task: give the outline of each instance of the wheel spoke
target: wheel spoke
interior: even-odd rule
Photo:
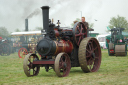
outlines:
[[[91,52],[89,55],[86,55],[86,58],[89,58],[91,56]]]
[[[67,63],[67,58],[68,60],[67,56],[65,56],[65,59],[64,63]]]
[[[80,33],[79,27],[77,27],[77,29],[79,32]]]
[[[62,63],[63,61],[62,56],[60,60]]]
[[[94,52],[97,48],[96,46],[94,49]]]
[[[90,57],[90,59],[86,62],[90,63],[92,59],[92,57]]]
[[[92,68],[93,64],[93,60],[91,59],[89,63],[90,71]]]
[[[82,23],[81,25],[81,29],[80,33],[82,33],[83,28],[82,27]]]
[[[62,65],[58,67],[61,69],[64,67]]]
[[[95,62],[93,60],[93,65],[92,65],[94,69],[95,67]]]
[[[81,35],[79,38],[78,44],[79,46],[81,39]]]
[[[90,65],[89,63],[89,65],[91,71],[94,65],[94,63],[92,61]]]
[[[92,53],[87,49],[86,50],[88,53]]]
[[[66,69],[64,67],[63,71],[63,75],[66,74]]]
[[[64,62],[59,62],[59,65],[62,65],[63,63]]]
[[[33,67],[33,76],[35,73],[35,71]]]
[[[90,70],[91,70],[92,65],[89,64]]]
[[[93,50],[93,43],[91,41],[91,47],[92,49],[90,50]]]
[[[76,38],[78,36],[81,36],[81,34],[75,34]]]
[[[85,35],[87,33],[82,33],[82,35]]]
[[[88,45],[91,52],[91,47],[89,43]]]

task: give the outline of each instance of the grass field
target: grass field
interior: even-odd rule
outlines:
[[[108,56],[107,51],[108,50],[102,50],[102,59],[101,66],[98,72],[90,73],[83,73],[80,67],[71,68],[71,69],[70,73],[68,77],[61,78],[56,76],[55,72],[52,70],[48,71],[50,72],[45,72],[45,69],[43,68],[41,68],[39,73],[37,76],[31,77],[26,77],[23,70],[23,59],[19,59],[18,54],[16,53],[12,54],[9,56],[0,56],[0,85],[128,85],[128,56],[124,57]]]

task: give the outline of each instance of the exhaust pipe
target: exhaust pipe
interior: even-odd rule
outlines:
[[[50,32],[49,25],[49,8],[51,7],[47,6],[43,6],[41,7],[42,11],[43,23],[43,29],[45,30],[46,34]]]
[[[25,19],[25,31],[28,31],[28,19]]]

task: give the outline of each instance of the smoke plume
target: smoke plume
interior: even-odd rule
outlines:
[[[87,22],[95,23],[94,24],[94,30],[98,33],[100,29],[101,31],[99,32],[103,32],[105,28],[106,28],[111,17],[117,16],[118,15],[123,16],[127,18],[128,13],[127,11],[128,7],[127,2],[128,4],[128,0],[117,0],[115,3],[115,0],[21,0],[0,0],[0,27],[6,27],[8,31],[12,31],[11,32],[15,31],[17,28],[23,31],[25,27],[23,26],[25,25],[24,20],[27,18],[29,18],[29,26],[30,30],[34,30],[37,27],[42,27],[42,13],[41,15],[42,10],[39,8],[46,5],[50,7],[49,14],[49,18],[52,19],[53,17],[55,23],[58,21],[56,20],[60,20],[61,24],[62,27],[67,26],[71,26],[70,24],[77,18],[81,18],[81,13],[85,17]],[[98,21],[94,21],[95,18]],[[81,10],[82,12],[80,12]],[[37,8],[39,9],[36,9]],[[116,10],[117,9],[119,10]]]
[[[41,13],[40,9],[35,9],[35,11],[33,12],[27,17],[28,19],[33,17],[34,16],[35,16]]]

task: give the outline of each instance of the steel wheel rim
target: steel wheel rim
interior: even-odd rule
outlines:
[[[25,56],[26,54],[27,56],[28,52],[26,48],[20,48],[18,52],[19,59],[20,58],[24,58]]]
[[[65,77],[68,76],[70,71],[71,65],[69,56],[65,53],[61,53],[57,55],[55,62],[55,71],[57,75],[57,76],[61,77]]]
[[[34,54],[28,53],[30,54],[26,55],[26,57],[25,57],[23,65],[24,71],[26,75],[26,76],[31,77],[29,76],[34,76],[38,75],[40,68],[39,66],[34,66],[33,64],[33,60],[36,60],[34,59],[39,60],[38,56]]]

